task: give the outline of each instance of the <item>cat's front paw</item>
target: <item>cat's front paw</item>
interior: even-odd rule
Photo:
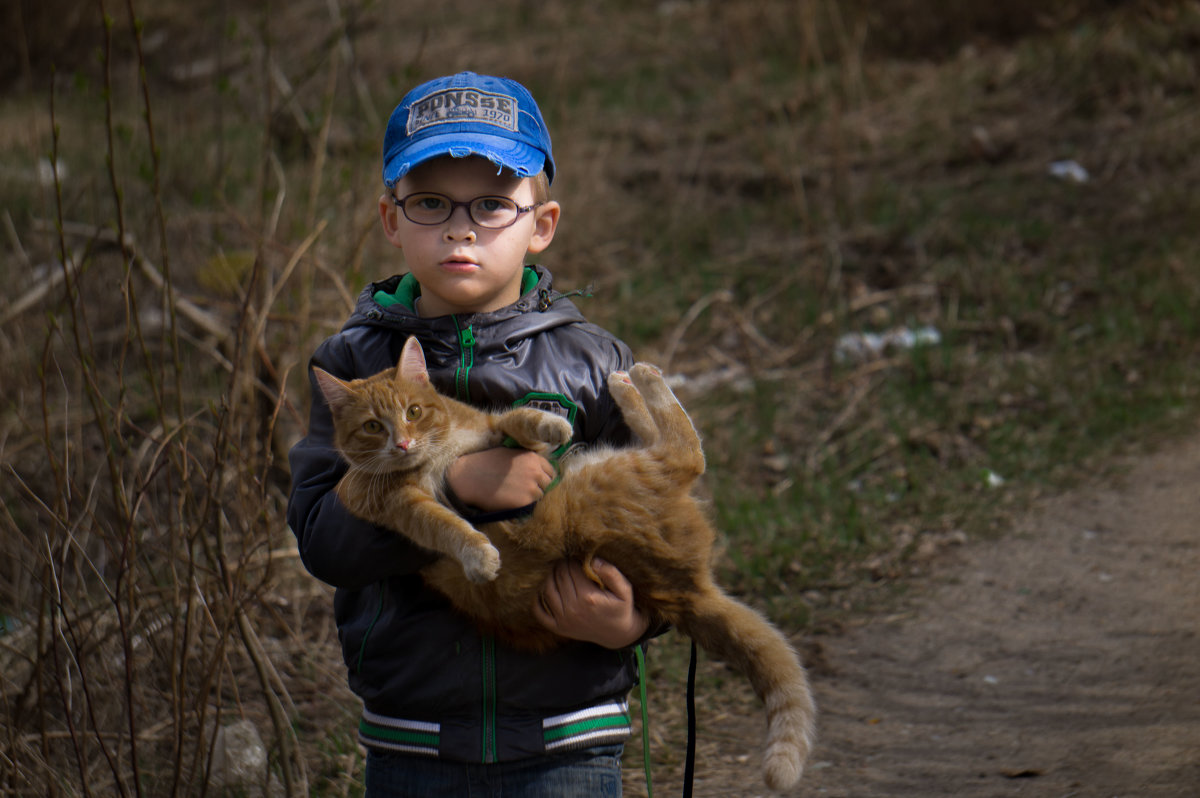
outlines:
[[[570,422],[564,418],[548,413],[544,413],[544,418],[538,427],[538,436],[547,446],[551,450],[557,449],[571,440],[573,433],[573,428]]]
[[[493,581],[497,577],[500,566],[500,556],[498,551],[491,543],[468,548],[464,551],[460,561],[465,575],[471,582],[480,583]]]
[[[570,422],[562,417],[546,411],[529,407],[524,407],[510,411],[503,416],[500,427],[501,431],[510,437],[522,448],[547,454],[569,442],[573,434],[573,428]]]

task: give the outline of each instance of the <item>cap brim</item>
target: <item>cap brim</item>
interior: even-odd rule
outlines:
[[[407,148],[387,158],[384,165],[383,176],[385,185],[390,188],[402,177],[418,165],[439,157],[448,156],[459,158],[473,156],[484,157],[498,166],[509,170],[521,177],[532,177],[541,172],[547,165],[546,155],[540,150],[524,143],[507,138],[478,133],[457,132],[426,137]]]

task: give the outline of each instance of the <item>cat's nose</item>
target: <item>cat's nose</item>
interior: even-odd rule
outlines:
[[[403,451],[408,451],[413,441],[410,439],[398,439],[396,442],[396,446]]]

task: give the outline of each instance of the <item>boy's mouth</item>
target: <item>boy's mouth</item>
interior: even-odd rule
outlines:
[[[439,263],[443,270],[454,272],[469,272],[479,269],[479,264],[473,260],[465,257],[452,256]]]

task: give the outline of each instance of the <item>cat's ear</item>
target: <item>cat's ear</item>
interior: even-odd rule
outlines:
[[[397,380],[407,380],[422,383],[428,383],[429,379],[427,371],[426,362],[421,346],[415,336],[409,336],[403,348],[397,370]]]
[[[318,367],[313,366],[313,371],[316,381],[327,403],[331,408],[341,406],[349,397],[349,389],[346,383]]]

